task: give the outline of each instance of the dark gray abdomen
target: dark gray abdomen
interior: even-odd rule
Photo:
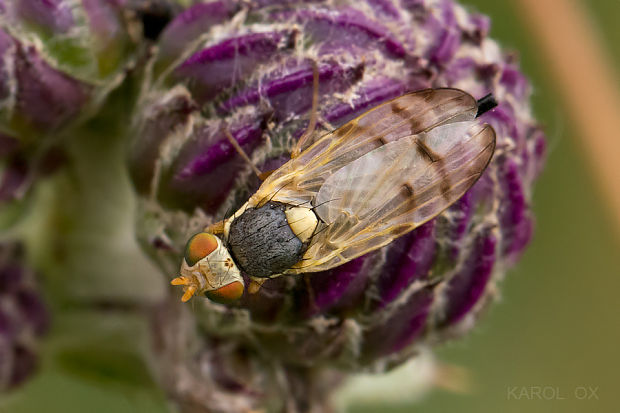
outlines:
[[[228,248],[240,269],[248,275],[256,277],[268,277],[280,273],[296,264],[302,257],[307,247],[299,239],[290,228],[285,213],[286,205],[281,203],[269,202],[262,207],[255,209],[249,209],[231,223],[228,238]]]

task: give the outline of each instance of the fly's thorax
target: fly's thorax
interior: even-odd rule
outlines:
[[[241,206],[233,215],[228,218],[224,220],[224,239],[227,239],[229,236],[230,227],[233,221],[238,218],[250,207],[252,199]]]
[[[316,229],[318,220],[312,209],[278,202],[268,202],[258,208],[248,208],[230,222],[227,233],[227,243],[235,261],[244,272],[253,277],[272,277],[282,273],[301,260]]]

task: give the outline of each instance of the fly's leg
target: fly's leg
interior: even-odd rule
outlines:
[[[261,181],[263,181],[269,177],[275,170],[276,169],[271,169],[273,170],[270,170],[263,172],[258,176]]]
[[[269,278],[260,278],[250,277],[250,283],[248,286],[248,292],[251,294],[255,294],[259,291],[262,286],[268,279]]]
[[[255,166],[249,157],[234,138],[226,126],[224,132],[227,138],[231,144],[237,152],[251,167],[253,171],[260,180],[263,181],[272,174],[275,170],[271,170],[262,172]]]
[[[296,143],[291,153],[291,159],[297,158],[312,135],[316,127],[318,115],[319,80],[319,72],[317,63],[312,60],[313,78],[313,88],[312,103],[309,123],[306,130]]]
[[[291,153],[291,158],[296,158],[301,152],[314,132],[316,126],[318,115],[319,80],[319,72],[317,63],[312,60],[313,78],[313,93],[309,124],[306,130],[296,143]],[[241,157],[250,165],[253,171],[259,179],[264,180],[275,170],[273,170],[262,172],[255,166],[249,157],[234,138],[226,126],[223,131],[228,140]]]
[[[225,127],[224,132],[226,136],[230,143],[241,157],[250,165],[253,171],[259,179],[263,180],[269,175],[265,176],[265,174],[258,169],[253,163],[249,157],[234,138],[227,127]]]
[[[205,232],[210,233],[216,235],[225,233],[224,232],[224,221],[220,221],[218,222],[210,225],[204,228],[203,232]]]
[[[306,130],[296,143],[291,153],[291,158],[296,158],[301,152],[315,130],[317,121],[319,88],[319,72],[317,63],[312,60],[313,78],[313,93],[309,124]],[[249,157],[234,138],[226,126],[223,131],[228,140],[241,157],[250,165],[253,171],[259,179],[264,180],[275,170],[273,170],[262,172],[255,166]]]

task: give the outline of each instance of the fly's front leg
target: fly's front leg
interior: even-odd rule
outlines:
[[[313,73],[313,90],[312,101],[309,124],[306,130],[298,140],[292,150],[291,154],[291,158],[296,158],[302,151],[315,131],[318,115],[319,80],[319,72],[317,63],[313,61],[311,62]],[[229,131],[228,127],[224,127],[224,133],[228,140],[241,157],[249,164],[256,175],[261,181],[265,180],[273,171],[273,170],[262,172],[255,166],[249,157]]]
[[[257,168],[243,149],[232,135],[227,127],[225,127],[224,132],[227,138],[231,144],[240,156],[249,164],[253,171],[256,175],[261,181],[265,179],[274,171],[262,172]]]
[[[203,232],[210,233],[216,235],[225,233],[224,232],[224,227],[225,229],[224,221],[220,221],[218,222],[210,225],[204,228]]]
[[[299,156],[307,142],[312,135],[316,127],[318,112],[319,83],[319,70],[316,62],[312,60],[313,80],[313,88],[312,103],[309,123],[307,128],[303,135],[299,139],[295,145],[291,153],[291,158],[293,159]]]

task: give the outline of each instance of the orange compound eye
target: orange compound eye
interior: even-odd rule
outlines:
[[[205,296],[211,300],[218,303],[223,304],[229,304],[233,303],[239,299],[243,295],[244,287],[243,283],[239,281],[235,281],[231,283],[219,288],[215,290],[205,292]]]
[[[189,266],[192,266],[218,248],[217,238],[214,235],[202,232],[191,237],[187,243],[184,256],[186,261]]]

